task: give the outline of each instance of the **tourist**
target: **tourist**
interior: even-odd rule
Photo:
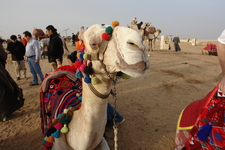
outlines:
[[[218,57],[222,71],[223,76],[221,81],[219,85],[219,89],[221,90],[224,95],[225,93],[225,29],[220,36],[219,35],[217,46]]]
[[[180,40],[178,34],[173,38],[174,47],[176,52],[179,51],[181,51],[179,44],[180,46]]]
[[[26,31],[23,33],[25,38],[27,42],[26,49],[26,55],[28,64],[30,68],[30,73],[31,71],[32,77],[33,79],[31,84],[29,85],[32,86],[38,85],[38,79],[37,74],[38,74],[42,82],[44,79],[44,77],[42,72],[41,69],[39,62],[40,58],[40,53],[39,44],[37,40],[33,39],[31,33],[28,31]]]
[[[22,39],[20,34],[18,34],[17,39],[17,41],[22,42]]]
[[[46,33],[50,38],[50,40],[48,50],[48,56],[49,64],[50,62],[55,69],[54,70],[58,69],[57,68],[57,64],[56,59],[59,59],[62,65],[63,57],[62,58],[64,51],[63,47],[63,43],[61,39],[58,35],[57,33],[57,29],[54,28],[54,26],[50,25],[46,27]]]
[[[6,121],[10,114],[17,110],[23,106],[24,102],[22,91],[22,89],[20,89],[16,83],[11,77],[7,70],[5,68],[5,63],[7,58],[7,54],[4,50],[4,49],[2,45],[1,38],[0,40],[0,71],[0,94],[0,120],[2,121]]]
[[[76,42],[76,46],[75,50],[78,51],[79,50],[84,51],[85,47],[83,40],[81,39],[79,33],[78,35],[78,40]]]
[[[11,54],[11,57],[15,68],[17,79],[15,80],[20,80],[22,76],[25,80],[26,78],[26,70],[24,58],[25,52],[25,47],[22,43],[18,41],[16,35],[13,35],[9,38],[12,40],[8,43],[7,47],[7,51],[5,51],[9,54]],[[21,71],[22,75],[20,73]]]
[[[72,34],[72,46],[75,46],[75,40],[76,36],[73,32]]]

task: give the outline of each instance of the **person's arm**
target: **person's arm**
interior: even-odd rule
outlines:
[[[224,44],[220,42],[218,42],[217,45],[217,49],[218,57],[222,72],[223,76],[221,81],[219,87],[224,95],[225,93],[225,44]]]
[[[35,62],[38,63],[39,62],[39,58],[40,54],[39,45],[38,41],[36,41],[34,42],[35,56]]]

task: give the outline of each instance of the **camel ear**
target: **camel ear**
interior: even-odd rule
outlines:
[[[98,49],[102,41],[102,38],[99,36],[94,35],[90,37],[90,42],[89,43],[91,48],[94,50]]]

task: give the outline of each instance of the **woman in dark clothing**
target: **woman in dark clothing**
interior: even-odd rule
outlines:
[[[48,59],[51,64],[52,62],[52,65],[55,65],[54,67],[56,68],[56,64],[57,64],[56,59],[60,59],[61,63],[61,65],[63,60],[62,56],[64,52],[63,45],[61,38],[59,37],[57,33],[57,29],[54,28],[54,26],[50,25],[46,27],[46,33],[50,38],[49,46],[48,51]]]
[[[16,83],[11,77],[7,70],[5,68],[5,64],[7,57],[7,55],[2,46],[2,44],[0,44],[0,120],[5,121],[6,121],[6,117],[7,117],[15,111],[22,107],[24,103],[23,95],[22,93],[22,89],[20,89]]]

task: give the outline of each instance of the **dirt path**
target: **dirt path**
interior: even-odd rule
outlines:
[[[117,84],[117,109],[123,116],[126,120],[119,128],[118,139],[119,150],[173,150],[174,137],[176,128],[176,124],[179,114],[183,108],[191,102],[203,98],[219,82],[215,80],[221,72],[217,57],[213,56],[201,55],[201,49],[205,46],[198,46],[194,47],[189,43],[181,43],[182,51],[177,53],[172,50],[156,50],[150,53],[150,60],[151,64],[150,68],[144,76],[127,80],[120,79]],[[20,87],[24,90],[25,104],[23,108],[13,114],[9,121],[5,122],[0,122],[0,150],[25,150],[29,149],[34,150],[38,150],[42,148],[41,142],[43,137],[41,133],[39,111],[39,87],[30,87],[28,85],[31,80],[31,75],[28,68],[28,80],[22,80],[17,82]],[[106,128],[106,138],[112,150],[113,148],[113,132],[112,128]],[[48,72],[50,68],[46,58],[40,62],[44,73]],[[15,74],[13,69],[13,65],[8,58],[7,69],[15,80]],[[113,99],[111,96],[108,101],[113,105],[114,103]],[[68,47],[71,51],[74,49],[69,42]]]

